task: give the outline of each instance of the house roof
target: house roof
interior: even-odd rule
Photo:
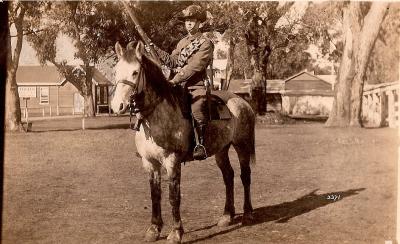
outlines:
[[[59,72],[55,66],[19,66],[17,70],[16,76],[16,80],[18,85],[62,85],[66,81]]]
[[[322,78],[307,71],[302,71],[284,80],[284,84],[285,83],[303,74],[306,74],[313,77],[318,79],[331,85],[332,85],[332,83]]]
[[[229,85],[228,90],[234,93],[248,93],[250,92],[251,80],[252,79],[232,79]]]
[[[319,78],[325,81],[330,83],[331,84],[335,84],[336,82],[336,75],[315,75]]]
[[[251,79],[232,79],[228,90],[233,92],[236,93],[249,93],[252,81]],[[284,81],[282,80],[276,79],[274,80],[267,80],[267,93],[278,93],[284,89]]]
[[[20,66],[17,70],[16,81],[17,79],[17,85],[22,86],[62,86],[67,80],[60,74],[55,66]],[[99,85],[113,85],[98,69],[94,68],[93,76],[92,80],[94,84]],[[76,69],[79,69],[85,72],[83,68],[77,65]]]

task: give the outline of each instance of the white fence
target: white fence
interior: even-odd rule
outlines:
[[[385,83],[374,85],[369,85],[364,87],[363,98],[363,107],[362,109],[363,113],[362,115],[364,120],[366,120],[368,125],[373,126],[388,126],[392,128],[395,128],[399,126],[399,105],[400,83],[398,80],[397,82]]]
[[[48,117],[64,115],[75,115],[82,114],[82,112],[79,112],[75,111],[74,107],[56,107],[44,106],[40,108],[31,108],[21,107],[22,118],[33,117]]]

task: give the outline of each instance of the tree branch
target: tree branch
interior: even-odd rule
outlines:
[[[29,35],[35,34],[46,30],[47,29],[43,29],[35,31],[33,30],[24,30],[27,32],[23,33],[24,36]],[[9,37],[18,37],[18,35],[12,35]]]

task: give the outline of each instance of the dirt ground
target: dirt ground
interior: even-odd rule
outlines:
[[[252,170],[252,197],[256,223],[250,226],[241,226],[239,221],[243,202],[238,160],[234,151],[230,152],[231,162],[235,170],[235,203],[237,214],[235,224],[222,229],[215,224],[223,209],[225,193],[222,178],[213,158],[204,161],[187,163],[182,169],[182,199],[181,212],[185,230],[184,243],[381,243],[395,239],[397,159],[397,131],[392,129],[329,129],[318,123],[298,123],[289,125],[270,126],[259,124],[256,131],[256,147],[257,163]],[[151,204],[147,176],[141,166],[141,162],[135,155],[134,132],[127,128],[128,117],[105,117],[85,121],[87,130],[80,130],[81,119],[45,121],[34,121],[31,134],[6,134],[3,224],[2,229],[2,243],[142,243],[144,232],[150,221]],[[155,243],[163,243],[170,230],[171,218],[166,178],[163,177],[163,216],[165,224],[161,240]]]

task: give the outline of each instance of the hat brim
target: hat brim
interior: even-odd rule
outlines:
[[[188,19],[195,19],[199,21],[200,22],[204,22],[208,19],[207,18],[204,14],[204,16],[197,16],[193,15],[195,16],[181,16],[177,17],[178,20],[183,21],[187,20]]]

